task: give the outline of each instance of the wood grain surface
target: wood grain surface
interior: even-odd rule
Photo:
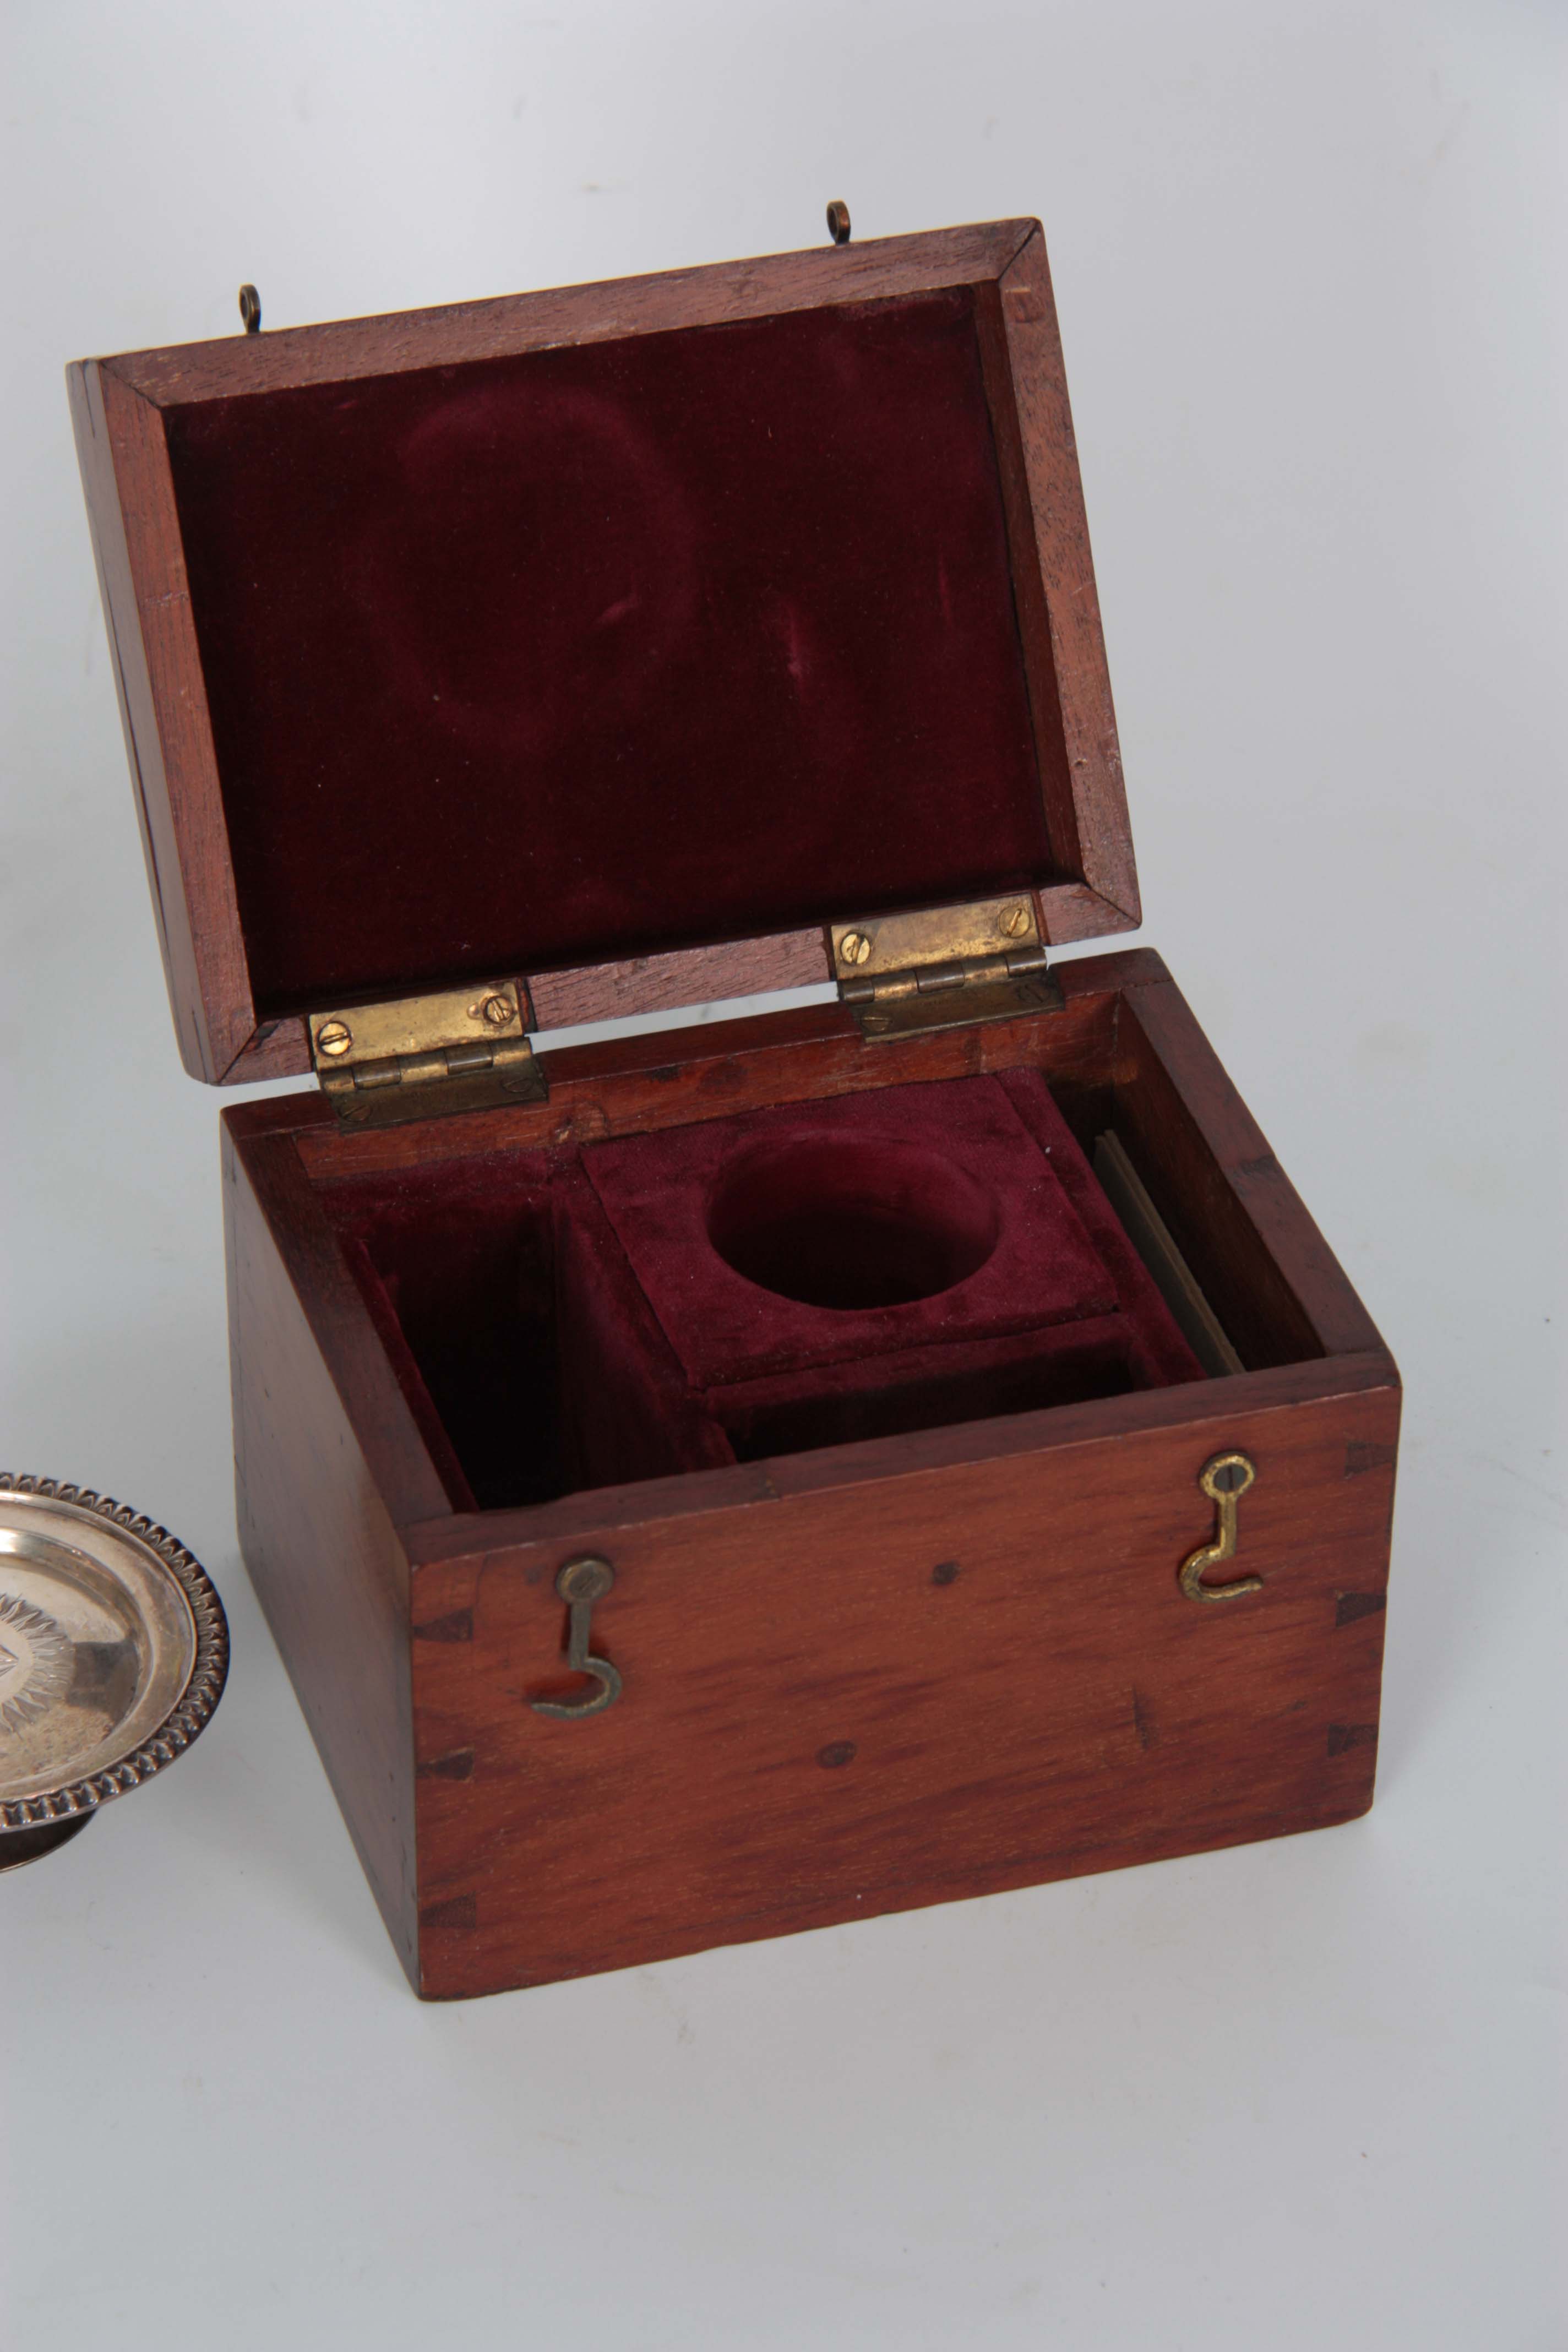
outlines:
[[[226,833],[161,416],[154,408],[92,362],[68,370],[68,384],[111,656],[160,944],[184,1066],[209,1083],[220,1080],[256,1030]]]
[[[1111,692],[1062,349],[1043,234],[1037,224],[997,282],[1006,361],[1005,377],[1016,402],[1037,559],[1049,626],[1049,668],[1054,672],[1068,782],[1059,793],[1074,813],[1074,855],[1058,861],[1097,901],[1092,913],[1079,912],[1079,929],[1068,929],[1066,907],[1054,908],[1047,939],[1058,941],[1137,927],[1141,907]]]
[[[224,1179],[237,1521],[247,1565],[391,1937],[409,1976],[418,1979],[408,1565],[394,1520],[396,1510],[445,1509],[446,1499],[363,1316],[344,1315],[350,1287],[340,1258],[320,1252],[303,1173],[286,1139],[258,1139],[244,1152],[225,1136]],[[387,1484],[378,1483],[359,1433],[369,1425],[379,1441],[369,1447]]]
[[[425,1561],[415,1572],[415,1622],[466,1628],[465,1639],[414,1640],[423,1991],[435,1997],[487,1991],[1346,1820],[1371,1802],[1384,1617],[1373,1607],[1347,1621],[1342,1597],[1383,1594],[1398,1393],[1387,1385],[1273,1408],[1248,1406],[1229,1381],[1208,1384],[1208,1412],[1175,1426],[1036,1444],[1005,1456],[864,1475],[841,1464],[802,1491],[773,1474],[773,1492],[675,1520],[618,1523]],[[580,1549],[610,1559],[617,1580],[595,1614],[595,1646],[625,1677],[616,1706],[579,1725],[538,1717],[528,1701],[565,1691],[557,1569]],[[1238,1568],[1262,1575],[1262,1592],[1200,1607],[1178,1591],[1179,1564],[1214,1528],[1196,1475],[1211,1454],[1237,1446],[1255,1459],[1258,1482],[1242,1502]],[[1352,1448],[1384,1446],[1389,1463],[1363,1474]]]
[[[832,979],[829,940],[823,928],[813,929],[563,971],[525,975],[533,1008],[535,1028],[546,1030],[824,983]]]
[[[411,312],[316,324],[116,356],[103,363],[142,398],[163,407],[309,384],[339,383],[696,326],[708,326],[841,303],[877,300],[996,279],[1039,226],[1032,220],[1021,219],[771,256],[562,289],[542,289]]]

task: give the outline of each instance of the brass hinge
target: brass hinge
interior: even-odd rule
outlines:
[[[343,1125],[377,1127],[546,1097],[547,1085],[526,1034],[531,1010],[525,991],[510,981],[308,1016],[310,1048],[320,1083]]]
[[[1034,898],[1023,891],[1013,897],[830,925],[835,973],[840,993],[867,1041],[880,1042],[919,1031],[949,1029],[1061,1008],[1060,986],[1048,971]]]

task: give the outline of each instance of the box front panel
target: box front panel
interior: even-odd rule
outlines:
[[[438,1998],[492,1990],[1343,1821],[1367,1808],[1373,1777],[1398,1391],[1384,1385],[1228,1415],[1217,1383],[1212,1418],[856,1484],[822,1454],[774,1465],[763,1500],[432,1564],[416,1572],[414,1637],[422,1990]],[[615,1571],[586,1627],[586,1647],[621,1678],[613,1705],[573,1721],[539,1713],[533,1702],[593,1696],[601,1685],[568,1671],[561,1569],[591,1554]],[[1237,1504],[1237,1557],[1205,1572],[1215,1582],[1257,1575],[1260,1589],[1205,1603],[1181,1590],[1182,1563],[1216,1536],[1218,1507],[1197,1484],[1212,1456],[1244,1452],[1257,1477]]]

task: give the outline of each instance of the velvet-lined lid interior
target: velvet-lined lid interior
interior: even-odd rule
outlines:
[[[973,289],[964,287],[356,380],[195,402],[167,412],[170,455],[254,1000],[261,1017],[476,977],[614,960],[1045,882],[1051,869]]]

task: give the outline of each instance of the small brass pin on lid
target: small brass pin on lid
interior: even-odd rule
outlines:
[[[167,1530],[108,1497],[52,1480],[0,1473],[0,1873],[37,1858],[75,1836],[106,1802],[131,1790],[175,1760],[201,1732],[221,1697],[228,1664],[227,1628],[221,1602],[201,1567]]]

